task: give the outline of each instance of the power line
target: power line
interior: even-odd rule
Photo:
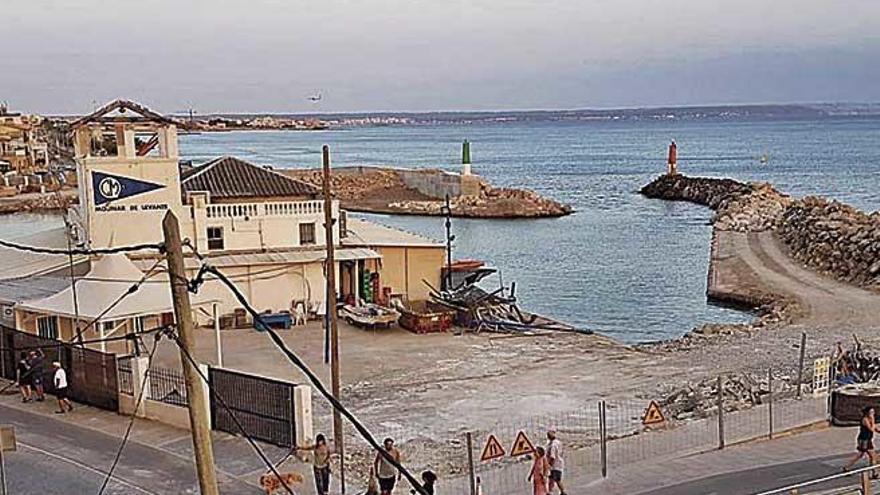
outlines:
[[[146,384],[149,375],[148,371],[152,363],[162,333],[159,333],[154,336],[153,346],[148,356],[148,362],[141,385],[136,403],[125,432],[118,448],[113,462],[110,467],[98,492],[98,495],[103,494],[121,457],[121,455],[131,433],[136,415],[145,394]]]
[[[12,249],[40,254],[67,255],[100,255],[122,253],[149,250],[156,250],[160,252],[164,252],[164,246],[162,243],[140,244],[110,248],[98,248],[94,249],[78,248],[67,249],[49,248],[26,245],[3,240],[0,240],[0,246],[6,247]]]
[[[124,340],[129,340],[163,331],[168,328],[172,327],[172,325],[163,325],[139,332],[133,332],[118,336],[79,341],[75,342],[76,346],[102,343],[106,343]],[[69,342],[57,341],[57,343],[52,344],[32,345],[15,347],[11,349],[13,352],[25,350],[44,349],[49,349],[57,347],[61,345],[71,345],[75,343]]]
[[[428,493],[415,477],[377,442],[367,428],[363,426],[357,418],[338,400],[329,392],[314,372],[294,353],[290,350],[274,330],[263,322],[262,316],[252,307],[244,296],[239,290],[222,272],[208,265],[203,265],[205,272],[212,273],[228,287],[242,306],[249,312],[254,320],[255,324],[265,329],[273,342],[292,363],[301,371],[332,406],[345,416],[363,438],[398,471],[405,476],[411,485],[422,495],[428,495]],[[336,308],[326,308],[328,312]]]
[[[286,491],[292,495],[296,495],[292,488],[288,486],[284,479],[277,470],[276,466],[271,462],[256,442],[244,428],[231,408],[226,403],[220,394],[212,387],[209,379],[204,374],[198,364],[187,349],[180,341],[178,335],[172,333],[171,338],[197,372],[200,378],[204,381],[212,396],[228,413],[238,429],[246,439],[267,467],[277,478]]]

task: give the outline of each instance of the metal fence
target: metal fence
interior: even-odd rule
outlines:
[[[118,359],[117,364],[117,378],[120,393],[132,396],[134,395],[134,388],[132,372],[131,359],[123,357]]]
[[[757,439],[768,439],[787,431],[828,420],[828,401],[825,395],[814,397],[806,386],[801,397],[797,397],[797,387],[786,386],[776,377],[770,390],[763,388],[757,405],[749,406],[740,400],[722,399],[721,415],[715,397],[696,413],[675,415],[661,406],[665,419],[661,424],[647,426],[642,423],[651,400],[635,398],[599,400],[568,411],[542,415],[519,421],[501,419],[489,427],[471,431],[474,478],[479,479],[483,494],[531,495],[531,485],[526,481],[532,462],[531,455],[511,457],[518,435],[524,434],[533,446],[546,445],[546,432],[553,428],[564,445],[566,476],[575,486],[582,486],[631,465],[655,459],[687,456]],[[439,473],[438,493],[470,493],[470,466],[465,428],[448,434],[411,428],[404,421],[368,425],[376,438],[392,437],[403,453],[405,463],[415,475],[428,468]],[[364,442],[350,435],[347,443],[353,466],[347,467],[349,486],[360,489],[369,474],[363,470],[375,454]],[[491,434],[504,450],[501,457],[483,462],[480,458]],[[804,382],[813,376],[804,373]]]
[[[187,392],[183,372],[165,368],[150,368],[147,372],[149,387],[147,398],[169,404],[184,407],[188,406]]]
[[[78,402],[113,411],[118,411],[118,391],[116,355],[99,351],[17,330],[0,325],[0,370],[5,378],[15,379],[15,366],[22,352],[41,351],[43,356],[41,369],[35,371],[42,380],[43,385],[48,393],[53,393],[53,385],[51,363],[57,360],[67,372],[68,384],[67,392],[70,399]]]

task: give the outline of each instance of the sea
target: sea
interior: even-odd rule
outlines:
[[[697,205],[646,199],[636,191],[665,170],[666,149],[671,140],[678,142],[679,168],[683,174],[769,182],[793,196],[823,195],[871,212],[880,206],[880,117],[822,117],[801,119],[679,120],[675,119],[579,121],[473,122],[340,128],[324,131],[264,131],[191,134],[180,136],[181,158],[198,163],[223,154],[278,168],[319,168],[322,144],[330,145],[333,165],[378,165],[459,170],[462,140],[470,140],[473,170],[496,186],[526,188],[573,206],[575,213],[562,218],[525,220],[453,219],[454,258],[477,258],[498,269],[498,276],[483,283],[490,288],[514,284],[521,307],[571,324],[580,329],[599,332],[629,343],[673,339],[706,322],[746,322],[754,316],[744,311],[708,304],[705,294],[712,211]],[[443,241],[444,220],[433,217],[363,215],[369,219]],[[54,216],[14,215],[0,219],[0,227],[12,234],[22,229],[33,230],[61,222]]]

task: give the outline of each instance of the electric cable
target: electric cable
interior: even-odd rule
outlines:
[[[172,326],[173,325],[164,325],[137,332],[133,332],[113,337],[109,337],[73,342],[68,342],[58,341],[52,344],[31,345],[16,347],[11,350],[14,352],[25,350],[46,349],[54,348],[63,345],[75,345],[79,346],[83,345],[114,342],[124,340],[132,340],[144,336],[160,332]]]
[[[138,409],[139,409],[145,394],[146,384],[149,374],[149,370],[160,339],[163,334],[158,332],[154,337],[154,341],[153,346],[148,356],[148,361],[137,399],[135,403],[135,406],[120,444],[115,455],[113,462],[105,477],[97,495],[102,495],[107,486],[118,463],[131,433]]]
[[[228,413],[238,429],[268,468],[290,495],[296,495],[294,491],[287,484],[276,468],[256,442],[244,428],[235,414],[222,397],[211,385],[208,377],[204,375],[198,364],[187,349],[182,344],[179,339],[179,335],[172,333],[171,338],[204,382],[212,396],[224,409]]]
[[[223,273],[209,265],[204,265],[206,272],[213,274],[228,287],[239,302],[252,316],[255,326],[265,329],[273,342],[282,352],[309,380],[322,396],[352,424],[361,436],[365,440],[388,462],[401,473],[416,490],[422,495],[428,495],[427,491],[412,474],[380,445],[365,426],[336,398],[329,392],[314,372],[294,353],[289,349],[279,335],[263,321],[262,316],[252,307],[244,296],[239,290]],[[334,308],[327,308],[328,312]]]
[[[65,255],[100,255],[122,253],[149,250],[156,250],[163,254],[165,248],[163,243],[138,244],[113,248],[97,248],[93,249],[81,248],[63,249],[32,246],[16,243],[4,240],[0,240],[0,246],[6,247],[12,249],[40,254]]]

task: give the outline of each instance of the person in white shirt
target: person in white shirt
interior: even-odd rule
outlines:
[[[56,411],[57,414],[62,414],[73,410],[73,406],[68,399],[67,394],[67,389],[68,385],[66,372],[62,367],[60,362],[56,361],[53,364],[54,373],[53,378],[54,392],[58,402],[59,410]]]
[[[550,473],[548,491],[551,495],[554,491],[554,485],[558,486],[561,495],[567,495],[562,481],[564,468],[563,450],[561,442],[557,438],[555,429],[547,432],[548,441],[547,456],[550,467]]]

